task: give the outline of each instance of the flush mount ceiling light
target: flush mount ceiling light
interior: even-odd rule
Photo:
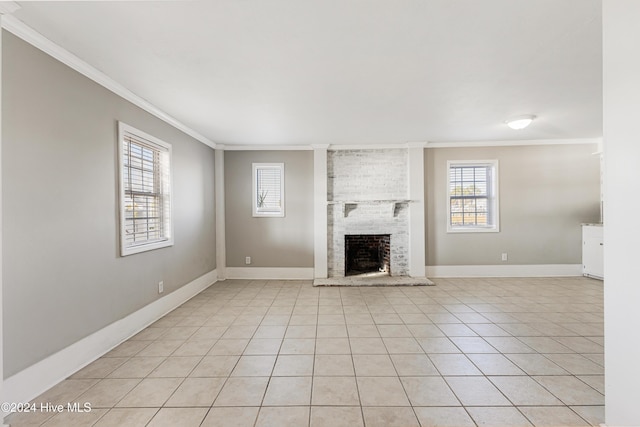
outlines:
[[[510,128],[516,130],[520,130],[525,128],[530,125],[532,121],[537,117],[533,115],[523,115],[521,116],[513,117],[505,122]]]

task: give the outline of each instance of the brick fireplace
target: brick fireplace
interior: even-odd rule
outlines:
[[[409,276],[409,225],[408,174],[408,149],[399,148],[382,150],[345,150],[329,151],[327,158],[327,196],[328,201],[327,220],[328,241],[327,256],[328,277],[344,277],[349,275],[346,261],[346,235],[388,235],[389,258],[389,274],[395,276]]]

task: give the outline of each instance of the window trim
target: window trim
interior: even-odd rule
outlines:
[[[171,246],[174,244],[173,227],[173,176],[172,145],[123,122],[118,121],[118,156],[119,212],[119,224],[120,256],[125,256]],[[156,146],[160,152],[164,152],[168,157],[168,172],[169,176],[167,184],[168,188],[161,192],[164,196],[169,198],[168,205],[162,206],[163,212],[165,234],[161,239],[132,246],[127,246],[125,237],[126,231],[125,196],[125,186],[124,173],[125,169],[124,160],[124,139],[126,135],[132,136],[152,146]]]
[[[252,163],[252,217],[285,217],[285,176],[284,163]],[[257,173],[258,169],[276,169],[280,171],[280,201],[281,205],[279,210],[275,211],[259,211],[257,204]]]
[[[497,159],[491,160],[448,160],[446,171],[446,211],[447,233],[491,233],[500,232],[499,203],[499,163]],[[452,226],[451,221],[451,180],[450,175],[452,166],[472,167],[475,166],[492,167],[492,181],[490,184],[488,202],[488,212],[491,212],[494,219],[493,225],[487,226]]]

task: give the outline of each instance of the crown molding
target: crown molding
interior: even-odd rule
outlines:
[[[407,148],[407,144],[401,143],[396,144],[321,144],[299,145],[224,145],[224,151],[286,151],[290,150],[297,151],[302,151],[320,149],[326,149],[330,151],[347,150],[365,150],[380,149],[403,148]]]
[[[227,151],[303,151],[314,150],[313,146],[309,145],[224,145],[224,150]]]
[[[330,151],[349,150],[369,150],[392,149],[400,149],[408,147],[406,143],[397,143],[375,144],[368,144],[330,144],[329,149]]]
[[[2,27],[6,30],[49,55],[117,95],[130,102],[211,148],[216,148],[216,143],[210,140],[142,98],[91,65],[42,35],[13,16],[2,16]]]
[[[458,148],[520,146],[563,145],[596,144],[600,147],[602,146],[602,138],[576,138],[574,139],[559,139],[517,140],[470,141],[436,142],[414,142],[378,144],[321,144],[299,145],[227,145],[217,144],[217,148],[223,149],[226,151],[285,151],[290,150],[299,151],[303,150],[326,149],[329,151],[352,150],[369,150],[413,148]]]
[[[0,1],[0,15],[12,14],[13,13],[20,9],[21,7],[20,5],[13,1]]]
[[[409,148],[424,148],[426,147],[428,143],[426,142],[407,142],[406,145]]]
[[[555,145],[567,145],[590,144],[602,145],[602,138],[575,138],[571,139],[548,139],[526,140],[505,140],[483,141],[464,141],[442,142],[427,142],[425,145],[426,148],[459,148],[482,147],[520,146]]]

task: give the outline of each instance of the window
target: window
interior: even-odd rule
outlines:
[[[284,163],[253,163],[253,179],[252,196],[253,200],[252,204],[254,217],[284,217]]]
[[[447,220],[447,232],[499,232],[498,191],[497,181],[498,169],[498,160],[489,160],[487,161],[449,161],[447,185],[448,189]]]
[[[119,177],[120,185],[120,229],[121,255],[123,256],[173,245],[171,206],[171,145],[119,121],[119,137],[118,141],[120,169]]]

